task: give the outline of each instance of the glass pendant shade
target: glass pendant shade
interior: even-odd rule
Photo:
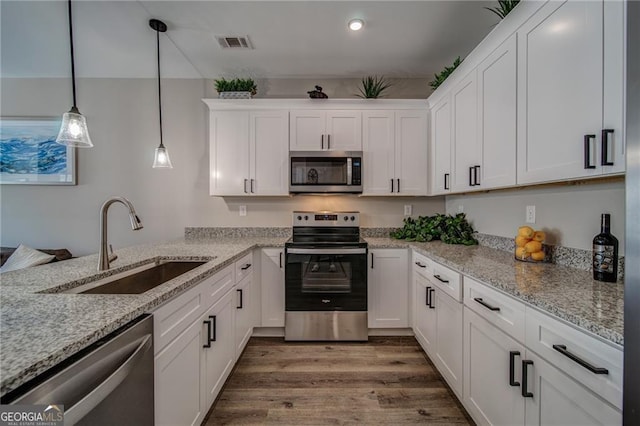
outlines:
[[[79,111],[76,107],[72,107],[70,111],[64,114],[60,130],[56,140],[57,143],[67,146],[76,147],[93,147],[91,139],[89,135],[87,126],[86,119]]]
[[[167,149],[162,144],[157,148],[155,150],[155,154],[154,159],[153,168],[173,168]]]

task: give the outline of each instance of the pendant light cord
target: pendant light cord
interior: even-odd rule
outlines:
[[[160,148],[164,148],[163,142],[162,119],[162,115],[161,92],[161,85],[160,62],[160,56],[159,35],[160,31],[156,30],[157,40],[157,64],[158,86],[159,110],[160,137]]]
[[[70,45],[71,63],[72,85],[73,101],[73,105],[72,109],[77,110],[76,101],[76,93],[75,76],[74,53],[73,33],[72,16],[72,0],[68,0],[68,7],[69,29]]]

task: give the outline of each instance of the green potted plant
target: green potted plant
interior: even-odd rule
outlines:
[[[238,79],[226,80],[225,78],[215,79],[215,88],[219,94],[219,98],[226,99],[249,99],[257,93],[255,82],[251,78],[243,79]]]
[[[435,90],[439,87],[454,70],[459,66],[462,61],[458,56],[450,67],[445,67],[439,74],[435,74],[435,79],[428,84]]]
[[[359,87],[359,94],[355,95],[361,98],[376,98],[381,97],[384,91],[392,85],[382,76],[368,76],[361,79],[361,87]]]

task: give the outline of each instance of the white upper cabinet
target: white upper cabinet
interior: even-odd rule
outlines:
[[[451,188],[451,136],[452,128],[451,105],[450,95],[447,95],[434,105],[430,112],[431,125],[430,152],[430,160],[429,164],[430,172],[430,195],[436,195],[449,193]]]
[[[477,184],[480,170],[479,158],[477,122],[478,112],[478,99],[476,70],[474,70],[455,86],[452,92],[453,131],[452,140],[453,172],[451,185],[452,191],[457,192],[472,190]]]
[[[549,2],[536,13],[518,31],[518,184],[579,178],[624,171],[624,151],[622,122],[624,57],[622,47],[624,43],[624,2],[568,0],[564,2]]]
[[[360,110],[290,110],[290,150],[297,151],[338,150],[349,151],[362,151],[362,114]]]
[[[210,112],[210,195],[224,196],[275,195],[288,195],[288,111],[275,110],[265,111],[222,111],[216,110]]]
[[[479,65],[477,70],[478,88],[478,143],[479,163],[480,167],[476,184],[478,188],[483,189],[511,186],[516,184],[516,85],[517,66],[516,61],[516,37],[515,33]]]
[[[364,174],[363,195],[427,195],[427,146],[427,110],[373,110],[363,112],[363,128]]]

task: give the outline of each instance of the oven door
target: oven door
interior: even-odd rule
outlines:
[[[285,284],[285,306],[287,311],[367,311],[367,248],[287,248],[286,253]]]

